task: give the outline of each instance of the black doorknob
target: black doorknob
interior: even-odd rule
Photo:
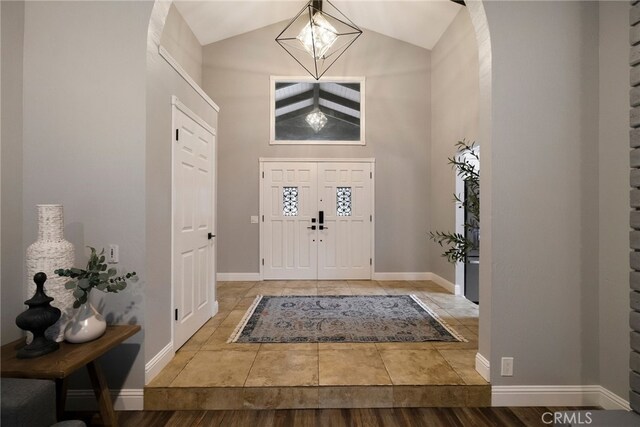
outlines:
[[[211,240],[212,238],[216,237],[215,235],[210,232],[208,234],[208,239]]]

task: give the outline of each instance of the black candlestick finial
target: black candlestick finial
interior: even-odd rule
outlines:
[[[54,299],[47,296],[44,292],[44,284],[47,279],[46,273],[40,272],[35,275],[33,279],[36,284],[36,291],[33,297],[25,302],[29,307],[26,311],[22,312],[16,319],[17,326],[24,330],[32,332],[33,336],[33,341],[29,344],[17,350],[17,358],[32,358],[41,356],[59,349],[59,344],[46,338],[44,334],[46,329],[56,323],[61,316],[61,311],[57,308],[49,305]]]

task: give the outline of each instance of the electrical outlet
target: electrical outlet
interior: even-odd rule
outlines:
[[[108,263],[111,264],[115,264],[119,262],[119,246],[115,244],[111,244],[109,245],[108,258]]]
[[[512,357],[503,357],[501,360],[501,376],[513,376],[513,370],[514,358]]]

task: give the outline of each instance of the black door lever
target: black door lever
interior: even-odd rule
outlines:
[[[210,232],[208,234],[208,240],[210,240],[215,237],[216,237],[215,235]]]

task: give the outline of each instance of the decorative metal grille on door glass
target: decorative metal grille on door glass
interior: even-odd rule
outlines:
[[[351,216],[352,210],[351,187],[337,187],[336,189],[337,199],[336,204],[337,216]]]
[[[283,216],[298,216],[298,187],[283,187]]]

